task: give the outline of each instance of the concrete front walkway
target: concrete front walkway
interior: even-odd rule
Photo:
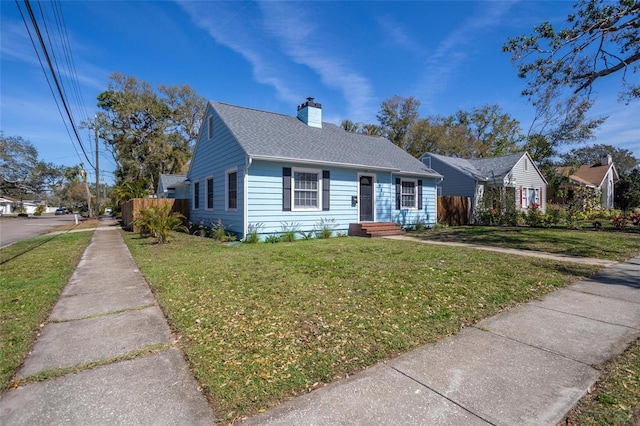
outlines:
[[[0,425],[193,425],[214,423],[213,413],[187,366],[153,294],[136,266],[113,221],[105,221],[98,227],[77,268],[59,299],[32,350],[17,374],[18,381],[43,372],[51,372],[61,377],[32,382],[4,394],[0,401]]]
[[[404,235],[398,235],[396,236],[388,236],[383,238],[417,242],[427,244],[477,249],[487,251],[491,251],[499,253],[510,254],[522,256],[542,258],[584,264],[606,266],[616,265],[618,262],[609,260],[572,256],[556,253],[550,253],[530,250],[496,247],[467,243],[429,240],[421,239]]]

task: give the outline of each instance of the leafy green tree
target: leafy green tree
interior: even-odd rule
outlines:
[[[466,157],[470,155],[470,148],[474,143],[474,141],[468,127],[457,122],[454,116],[445,117],[441,116],[429,116],[425,118],[418,120],[410,130],[408,138],[408,146],[407,151],[414,156],[418,157],[427,152],[450,156]]]
[[[523,138],[519,122],[503,111],[499,105],[486,105],[469,111],[458,110],[455,115],[445,116],[430,116],[424,119],[419,119],[413,124],[408,133],[406,150],[414,156],[419,156],[426,152],[430,152],[443,155],[471,158],[478,158],[498,156],[521,151]]]
[[[507,39],[502,51],[512,53],[512,61],[518,64],[519,76],[528,80],[528,87],[523,94],[532,97],[538,97],[550,88],[563,87],[570,89],[575,94],[589,96],[596,81],[613,74],[621,75],[622,93],[628,100],[640,97],[640,85],[629,78],[639,69],[634,63],[640,59],[640,37],[638,33],[640,26],[640,2],[632,0],[607,1],[603,0],[580,0],[574,6],[576,12],[568,16],[564,28],[557,29],[547,21],[534,28],[532,34]]]
[[[89,210],[86,185],[82,180],[82,165],[78,165],[64,168],[63,173],[64,178],[63,182],[56,191],[56,193],[61,200],[61,204],[68,207],[79,210]]]
[[[629,172],[620,176],[620,179],[616,185],[614,197],[615,205],[622,210],[627,211],[637,208],[640,208],[640,169],[636,168]]]
[[[55,188],[60,182],[62,175],[61,167],[39,160],[37,150],[32,143],[19,136],[13,136],[5,137],[3,132],[0,132],[0,193],[10,196],[19,197],[27,194],[40,195]]]
[[[116,163],[116,184],[128,181],[146,181],[151,192],[156,189],[160,173],[176,173],[184,171],[191,157],[193,148],[206,106],[206,100],[198,95],[188,86],[162,86],[156,91],[147,83],[119,73],[115,73],[110,76],[107,90],[98,96],[98,107],[103,110],[97,114],[95,125],[98,129],[100,138],[104,140]]]
[[[382,129],[382,134],[396,145],[406,150],[408,147],[407,137],[411,128],[419,118],[419,113],[420,101],[412,97],[405,98],[396,95],[383,101],[379,112],[377,118]]]
[[[522,143],[524,139],[519,122],[506,113],[504,113],[499,105],[495,104],[493,105],[485,105],[467,112],[461,110],[456,113],[456,120],[459,125],[466,126],[471,134],[471,138],[474,142],[468,157],[477,158],[491,157],[504,155],[522,150]]]
[[[630,172],[635,168],[640,165],[640,161],[634,156],[632,152],[626,149],[619,148],[606,144],[597,144],[575,149],[561,156],[561,160],[567,165],[574,164],[600,164],[602,156],[611,155],[614,164],[619,174],[625,174]]]

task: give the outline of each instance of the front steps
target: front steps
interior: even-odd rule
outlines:
[[[367,238],[387,236],[392,235],[402,235],[406,233],[394,222],[367,222],[363,223],[350,223],[348,235],[353,236],[367,237]]]

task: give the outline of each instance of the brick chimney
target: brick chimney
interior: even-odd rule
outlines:
[[[313,97],[308,97],[306,102],[302,104],[297,107],[297,118],[299,119],[304,123],[311,127],[322,128],[322,107],[320,103],[315,103]]]

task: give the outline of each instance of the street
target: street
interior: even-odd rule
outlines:
[[[67,215],[34,217],[22,218],[4,218],[0,220],[0,248],[9,245],[21,240],[46,233],[51,229],[57,226],[72,224],[75,220],[73,213]]]

